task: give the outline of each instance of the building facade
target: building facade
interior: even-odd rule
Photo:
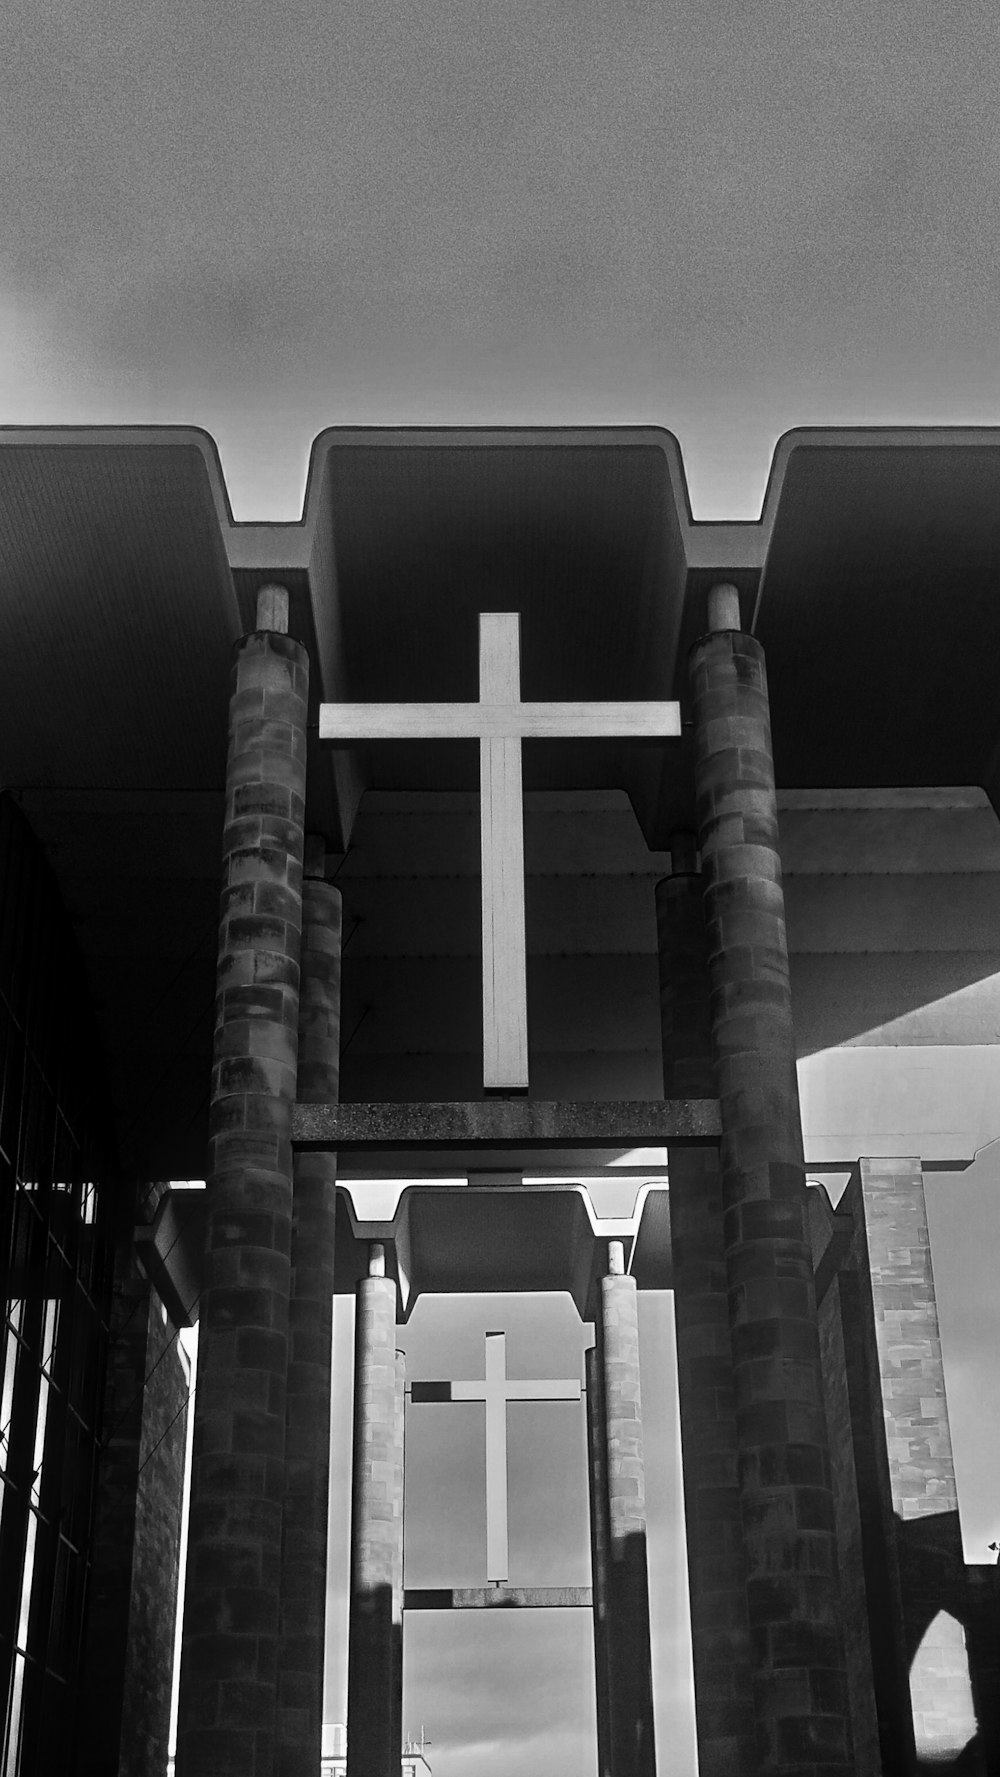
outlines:
[[[401,1635],[409,1610],[506,1606],[592,1610],[601,1777],[655,1772],[643,1472],[636,1291],[674,1290],[700,1770],[839,1774],[993,1769],[997,1750],[996,1573],[963,1563],[924,1200],[924,1169],[960,1170],[999,1130],[995,652],[1000,640],[995,584],[1000,433],[811,433],[781,440],[759,524],[696,524],[670,434],[631,430],[326,433],[316,442],[301,525],[235,525],[211,440],[183,428],[0,433],[0,611],[5,1079],[0,1147],[9,1256],[4,1368],[5,1777],[68,1766],[96,1776],[164,1767],[188,1384],[175,1333],[197,1315],[200,1334],[177,1777],[299,1777],[320,1764],[332,1294],[358,1292],[348,1777],[395,1772],[401,1752]],[[408,1595],[402,1570],[402,1376],[394,1331],[423,1291],[566,1289],[596,1336],[586,1378],[594,1580],[586,1597],[504,1593],[504,1572],[461,1598]],[[624,1160],[645,1186],[635,1216],[601,1219],[583,1181]],[[374,1214],[366,1180],[399,1179],[393,1214]],[[206,1176],[197,1206],[162,1181]]]

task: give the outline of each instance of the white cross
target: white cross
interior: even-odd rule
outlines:
[[[508,1577],[507,1443],[506,1409],[509,1400],[581,1400],[582,1390],[580,1380],[536,1381],[510,1381],[506,1374],[505,1333],[487,1331],[484,1380],[412,1383],[411,1396],[412,1401],[483,1401],[486,1408],[486,1533],[488,1582],[505,1583]]]
[[[487,1090],[526,1091],[528,1086],[521,741],[526,738],[622,738],[635,740],[674,737],[680,734],[679,704],[668,702],[521,702],[519,614],[503,612],[480,614],[480,701],[476,703],[321,704],[319,715],[319,739],[333,741],[477,738],[480,743],[483,973],[484,1086]]]

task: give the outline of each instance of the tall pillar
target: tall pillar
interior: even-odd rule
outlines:
[[[724,1242],[732,1343],[738,1453],[759,1770],[831,1776],[852,1770],[839,1602],[830,1464],[822,1392],[815,1294],[809,1243],[766,677],[761,646],[741,629],[736,589],[716,586],[709,598],[709,632],[691,652],[697,808],[704,880],[713,1035],[722,1126],[721,1152]]]
[[[394,1548],[393,1600],[392,1623],[394,1666],[391,1702],[393,1711],[392,1744],[395,1750],[397,1766],[403,1740],[402,1699],[403,1693],[404,1511],[404,1443],[405,1421],[405,1352],[397,1350],[395,1354],[395,1406],[393,1456],[394,1462],[393,1477],[394,1499],[399,1501],[400,1521]]]
[[[737,1465],[737,1433],[723,1235],[721,1174],[717,1149],[672,1149],[669,1158],[670,1215],[683,1483],[700,1777],[725,1777],[752,1770],[756,1755],[742,1525]],[[680,833],[671,840],[672,874],[656,886],[665,1098],[713,1098],[716,1092],[709,1000],[707,945],[701,880],[693,837]]]
[[[316,1777],[321,1761],[329,1492],[329,1458],[337,1155],[327,1152],[298,1152],[294,1159],[290,1318],[286,1418],[286,1481],[281,1597],[281,1640],[278,1669],[278,1777]],[[342,906],[339,890],[322,880],[322,844],[313,863],[308,842],[303,894],[298,1086],[299,1100],[335,1102],[338,1096]]]
[[[267,587],[258,604],[259,629],[237,643],[231,703],[207,1203],[207,1231],[200,1329],[178,1734],[177,1777],[273,1777],[285,1440],[285,1402],[292,1204],[291,1114],[296,1084],[308,662],[304,648],[287,634],[287,593]]]
[[[398,1777],[400,1747],[394,1739],[402,1708],[396,1697],[401,1658],[394,1621],[394,1598],[401,1579],[402,1505],[400,1442],[397,1424],[403,1406],[397,1384],[395,1282],[385,1275],[384,1247],[375,1242],[370,1248],[369,1275],[359,1284],[356,1321],[354,1444],[353,1454],[347,1741],[348,1777]]]
[[[598,1756],[598,1777],[614,1777],[611,1743],[609,1647],[609,1548],[610,1532],[606,1467],[607,1461],[607,1435],[603,1391],[603,1371],[596,1346],[586,1349],[585,1358],[593,1622]]]
[[[615,1777],[655,1777],[642,1424],[639,1367],[637,1294],[634,1278],[624,1275],[622,1243],[609,1242],[609,1274],[602,1279],[600,1313],[597,1325],[597,1362],[601,1371],[599,1398],[603,1406],[607,1511],[607,1631],[611,1765]]]

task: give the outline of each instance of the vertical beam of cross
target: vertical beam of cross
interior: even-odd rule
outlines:
[[[506,1390],[505,1334],[488,1332],[486,1339],[484,1394],[486,1421],[486,1518],[487,1580],[505,1580],[508,1576],[508,1530]]]
[[[507,1402],[519,1400],[549,1401],[582,1399],[581,1382],[575,1379],[516,1381],[507,1379],[505,1332],[486,1332],[484,1379],[443,1382],[413,1382],[411,1389],[411,1401],[483,1401],[486,1411],[486,1558],[488,1583],[502,1584],[508,1579],[509,1552],[507,1491]]]
[[[528,1090],[524,853],[521,739],[515,736],[487,736],[480,744],[483,983],[484,1082],[506,1090]],[[520,700],[520,626],[518,613],[492,613],[480,615],[480,705],[515,706]]]
[[[521,744],[525,738],[620,738],[632,741],[653,741],[680,735],[680,706],[671,702],[522,702],[520,696],[520,618],[516,612],[480,613],[480,701],[476,704],[451,703],[321,704],[319,715],[319,739],[328,741],[478,738],[480,745],[483,971],[483,1075],[485,1091],[524,1092],[528,1086],[524,889],[524,855]]]

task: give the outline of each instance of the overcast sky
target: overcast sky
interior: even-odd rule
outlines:
[[[842,0],[826,6],[794,0],[604,0],[191,0],[7,0],[0,60],[0,423],[172,422],[205,426],[217,441],[238,518],[298,517],[310,439],[327,424],[655,422],[679,436],[698,517],[756,516],[775,439],[794,424],[999,421],[1000,12],[994,0]],[[529,1624],[515,1650],[506,1621],[417,1626],[408,1647],[408,1725],[426,1719],[440,1777],[591,1770],[571,1729],[590,1677],[580,1619]],[[997,1532],[984,1479],[999,1467],[993,1378],[981,1344],[992,1308],[983,1254],[997,1200],[996,1163],[989,1157],[964,1182],[929,1185],[959,1457],[975,1547]],[[676,1777],[691,1771],[690,1713],[677,1606],[678,1538],[669,1313],[661,1302],[644,1319],[663,1385],[647,1398],[651,1436],[664,1460],[651,1500],[661,1728],[677,1750]],[[565,1367],[580,1345],[563,1304],[537,1348]],[[449,1348],[477,1374],[483,1321],[470,1310]],[[419,1318],[409,1336],[414,1364],[427,1357]],[[582,1506],[565,1522],[579,1562]],[[489,1751],[518,1734],[524,1758]],[[531,1486],[550,1488],[553,1457]]]
[[[423,1723],[433,1744],[426,1757],[438,1777],[597,1777],[593,1639],[588,1613],[579,1610],[410,1614],[404,1636],[404,1728],[417,1738]],[[696,1777],[685,1559],[679,1511],[680,1485],[672,1300],[660,1292],[641,1298],[642,1361],[649,1378],[644,1401],[650,1542],[651,1613],[658,1731],[676,1777]],[[582,1403],[515,1403],[508,1408],[510,1581],[511,1585],[590,1585],[585,1423]],[[410,1406],[407,1419],[406,1580],[410,1586],[482,1585],[485,1577],[485,1412],[479,1403]],[[568,1296],[498,1296],[422,1299],[400,1337],[410,1379],[482,1378],[486,1330],[507,1331],[507,1372],[512,1378],[583,1379],[583,1351],[594,1340]],[[350,1379],[340,1367],[334,1405],[333,1529],[327,1714],[343,1720],[346,1696],[346,1582],[350,1547],[345,1512],[350,1490]],[[353,1335],[351,1304],[338,1302],[337,1331],[342,1351]]]
[[[404,1729],[417,1737],[424,1724],[435,1777],[597,1777],[593,1645],[587,1614],[578,1610],[508,1613],[413,1613],[407,1617],[404,1642]],[[925,1185],[966,1558],[981,1564],[992,1560],[987,1544],[1000,1536],[1000,1414],[996,1411],[996,1254],[1000,1249],[1000,1151],[995,1143],[963,1174],[926,1173]],[[640,1296],[640,1334],[647,1483],[651,1623],[657,1743],[673,1777],[697,1777],[682,1505],[672,1296],[658,1292]],[[406,1580],[410,1586],[477,1585],[485,1577],[485,1409],[472,1403],[410,1406],[407,1419]],[[511,1584],[586,1585],[590,1579],[583,1407],[567,1403],[508,1408]],[[482,1377],[486,1329],[506,1330],[508,1374],[517,1379],[583,1377],[583,1348],[593,1340],[568,1297],[422,1298],[400,1336],[410,1380]],[[343,1721],[346,1713],[351,1407],[352,1302],[339,1297],[336,1318],[326,1719]]]
[[[218,441],[237,517],[298,516],[309,440],[329,423],[608,422],[662,423],[680,436],[699,516],[755,516],[775,438],[796,423],[995,421],[1000,410],[997,343],[1000,15],[994,1],[846,0],[824,6],[795,0],[598,0],[184,0],[8,0],[0,59],[0,406],[5,422],[164,421],[202,424]]]

